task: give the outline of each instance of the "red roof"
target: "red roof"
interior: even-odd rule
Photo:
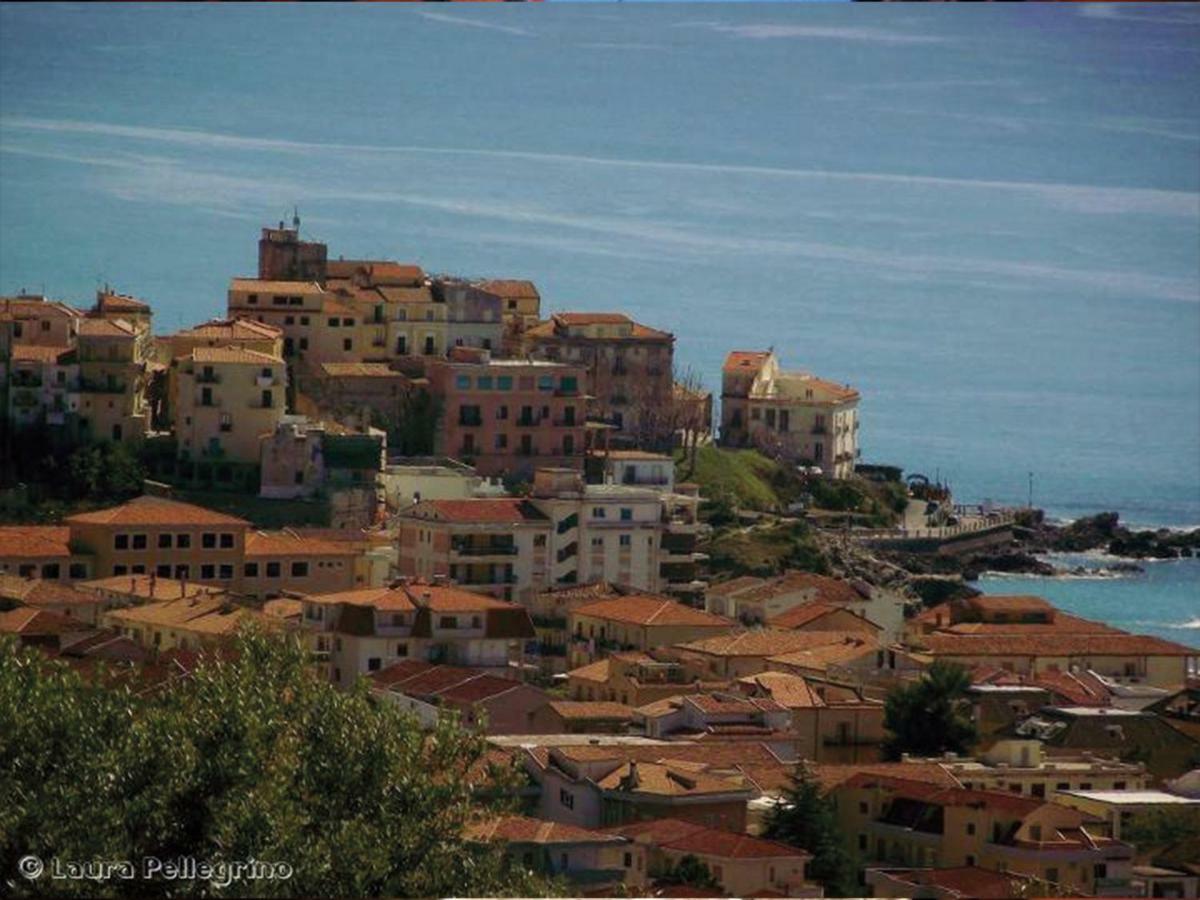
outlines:
[[[422,501],[406,512],[407,516],[461,523],[504,523],[519,524],[532,521],[543,522],[549,520],[528,500],[517,498],[490,498],[488,499],[438,500]]]
[[[205,525],[246,526],[250,523],[242,519],[195,505],[161,497],[144,495],[119,506],[97,511],[77,514],[67,518],[66,522],[79,524],[150,525]]]
[[[1047,634],[1025,635],[1020,634],[980,635],[951,634],[938,632],[925,636],[922,640],[929,652],[936,656],[1000,656],[1033,657],[1106,656],[1200,656],[1200,650],[1156,637],[1121,633],[1109,634]]]
[[[801,629],[810,624],[833,614],[846,612],[845,608],[818,602],[812,602],[798,605],[773,618],[769,619],[767,624],[776,627],[792,629]],[[874,628],[879,628],[864,618],[860,620]]]
[[[305,536],[287,530],[280,532],[269,532],[257,531],[246,534],[245,551],[246,556],[358,556],[358,551],[347,542],[326,540],[319,538]]]
[[[806,859],[811,855],[802,849],[745,834],[709,828],[694,823],[673,819],[657,819],[612,827],[607,831],[664,848],[702,856],[718,857],[726,859],[777,858],[797,858]]]
[[[935,886],[951,892],[954,896],[974,900],[999,900],[1021,895],[1013,888],[1018,884],[1026,882],[1029,877],[1014,873],[1003,873],[972,866],[946,868],[884,869],[885,873],[889,878],[915,886]],[[909,896],[919,893],[914,890]]]
[[[620,837],[606,832],[589,830],[572,825],[515,815],[487,819],[467,829],[468,837],[477,841],[504,841],[516,843],[557,844],[596,843],[621,843]]]
[[[895,795],[939,806],[974,806],[995,808],[1020,817],[1028,815],[1044,805],[1045,801],[1001,791],[979,790],[952,787],[948,788],[912,779],[860,772],[842,783],[841,787],[854,788],[884,787]]]
[[[758,369],[766,362],[770,355],[769,351],[731,351],[727,356],[723,366],[723,372],[745,372]]]
[[[19,607],[0,614],[0,633],[9,633],[28,637],[52,635],[58,635],[73,631],[79,631],[84,627],[81,623],[55,612],[27,607]]]
[[[0,558],[66,558],[72,554],[69,547],[70,535],[70,528],[60,526],[0,526]]]
[[[737,625],[733,620],[665,598],[640,595],[631,595],[600,600],[575,607],[572,613],[576,615],[647,626],[696,626],[729,629]]]

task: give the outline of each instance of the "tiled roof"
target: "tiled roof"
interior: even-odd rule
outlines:
[[[88,606],[97,603],[97,596],[82,591],[71,585],[53,580],[23,578],[15,575],[0,574],[0,598],[17,601],[27,606],[68,605]]]
[[[771,699],[746,698],[712,693],[698,693],[681,696],[681,702],[693,705],[702,712],[709,714],[739,714],[750,715],[760,712],[774,712],[781,711],[785,708]]]
[[[256,531],[247,533],[245,543],[245,553],[246,557],[279,556],[357,556],[358,552],[354,547],[347,543],[300,535],[288,530],[274,532]]]
[[[266,600],[262,607],[262,612],[267,616],[279,619],[298,619],[303,613],[303,604],[302,600],[285,597],[279,597]]]
[[[820,645],[792,651],[772,656],[767,659],[770,663],[815,671],[826,671],[830,665],[845,664],[861,657],[865,654],[877,652],[881,647],[876,641],[867,639],[864,634],[859,633],[856,640]],[[822,634],[825,632],[797,632],[812,634]]]
[[[547,704],[557,715],[564,719],[575,720],[617,720],[631,721],[634,717],[634,711],[632,707],[620,703],[605,701],[552,701]]]
[[[978,610],[994,613],[999,612],[1023,614],[1028,613],[1038,613],[1054,611],[1055,607],[1042,597],[1031,595],[980,595],[964,599],[965,604]]]
[[[492,279],[475,283],[478,288],[506,299],[540,299],[540,294],[532,281],[507,279]]]
[[[0,316],[10,316],[18,318],[39,317],[46,313],[50,313],[62,318],[82,318],[83,314],[78,310],[63,302],[50,300],[42,296],[28,296],[0,297]]]
[[[842,607],[819,602],[813,602],[798,605],[773,618],[768,620],[768,624],[775,627],[793,629],[803,629],[810,626],[824,618],[840,613],[854,615],[848,612]],[[878,630],[879,626],[875,625],[864,618],[859,617],[860,621]]]
[[[734,657],[740,656],[759,657],[769,657],[824,646],[842,644],[862,645],[862,634],[833,631],[792,631],[764,628],[703,639],[677,645],[678,648],[712,655]]]
[[[246,526],[250,523],[242,519],[192,504],[150,495],[143,495],[121,505],[97,511],[77,514],[67,518],[67,523],[121,525],[201,525]]]
[[[596,782],[601,789],[625,793],[637,793],[676,797],[696,797],[708,795],[745,792],[747,788],[738,780],[728,777],[710,774],[704,770],[704,765],[666,759],[661,762],[640,762],[624,763]]]
[[[404,264],[387,261],[377,261],[367,264],[367,273],[371,283],[375,285],[402,286],[413,286],[421,284],[426,276],[421,266],[413,264]]]
[[[206,595],[224,595],[228,593],[225,589],[208,585],[181,581],[154,575],[133,574],[113,576],[81,582],[79,586],[82,590],[93,592],[105,591],[155,600],[173,600]]]
[[[992,808],[1020,817],[1028,815],[1044,805],[1045,801],[1001,791],[975,790],[958,787],[943,787],[905,777],[873,774],[862,769],[842,784],[849,789],[878,786],[888,789],[893,795],[918,800],[932,805],[947,806],[976,806]]]
[[[674,819],[657,819],[617,826],[607,830],[630,838],[641,839],[660,848],[676,850],[702,857],[716,857],[724,859],[755,859],[778,858],[807,859],[811,855],[802,849],[747,834],[710,828]]]
[[[218,340],[224,339],[233,340],[270,340],[282,336],[282,329],[262,322],[245,318],[234,319],[213,319],[188,329],[176,333],[175,337],[189,337]]]
[[[197,363],[207,364],[211,363],[267,365],[280,365],[284,362],[282,357],[234,346],[227,347],[196,347],[185,356]]]
[[[69,546],[70,528],[60,526],[0,526],[0,558],[66,558],[72,554]]]
[[[670,341],[674,339],[670,333],[633,322],[627,315],[619,313],[555,313],[549,319],[529,329],[525,335],[535,338],[551,338],[559,335],[558,329],[562,327],[600,325],[609,325],[630,326],[629,334],[623,335],[610,334],[588,340],[639,340]]]
[[[741,684],[752,690],[760,690],[780,705],[790,709],[824,707],[824,702],[816,692],[802,676],[781,672],[763,672],[738,679]]]
[[[468,839],[476,841],[506,841],[512,843],[526,843],[551,845],[562,844],[597,843],[614,844],[623,842],[621,837],[613,834],[581,828],[572,825],[515,815],[492,818],[468,827],[466,834]]]
[[[908,896],[915,896],[920,892],[914,888],[932,886],[942,889],[952,897],[973,900],[1003,900],[1020,895],[1019,886],[1028,882],[1028,877],[1015,873],[1004,873],[972,866],[946,868],[885,868],[886,874],[891,879],[912,885],[914,889]]]
[[[806,572],[790,571],[782,575],[767,579],[745,576],[710,589],[709,593],[719,596],[735,596],[739,600],[758,602],[801,591],[812,591],[814,601],[835,605],[846,605],[860,603],[870,599],[870,587],[843,580]]]
[[[354,606],[371,607],[381,611],[400,612],[415,610],[416,606],[406,591],[401,586],[392,588],[386,587],[376,587],[340,592],[308,595],[305,599],[312,602],[324,604],[346,604]]]
[[[437,664],[416,660],[404,660],[372,675],[373,686],[378,690],[387,690],[429,700],[435,700],[464,708],[498,697],[525,686],[521,682],[488,674],[475,669]]]
[[[1200,656],[1200,650],[1152,636],[1119,633],[1109,634],[969,635],[935,633],[926,636],[922,639],[929,652],[936,656],[1005,656],[1028,657],[1106,656]]]
[[[242,622],[248,620],[266,620],[260,613],[245,607],[235,606],[226,599],[202,597],[150,603],[110,611],[107,615],[125,624],[136,624],[157,625],[214,635],[228,635],[234,633]]]
[[[26,362],[57,363],[64,355],[74,352],[74,348],[67,346],[53,346],[26,344],[16,344],[11,347],[11,358],[13,362]]]
[[[505,523],[520,524],[528,522],[548,522],[546,516],[527,500],[519,498],[490,498],[486,499],[444,500],[423,500],[407,511],[404,515],[413,517],[460,523]]]
[[[57,635],[79,630],[84,627],[77,621],[55,612],[28,607],[18,607],[0,614],[0,632],[30,637]]]
[[[909,781],[920,782],[942,788],[959,788],[961,784],[956,777],[939,764],[928,762],[906,763],[829,764],[807,762],[805,766],[810,775],[817,781],[823,792],[827,792],[859,774],[899,778]]]
[[[860,395],[858,391],[850,386],[809,375],[788,382],[789,387],[799,383],[807,389],[812,389],[817,392],[827,394],[831,400],[837,402],[857,399]]]
[[[552,319],[567,325],[619,324],[633,324],[628,315],[621,313],[567,312],[553,314]]]
[[[112,319],[84,318],[79,322],[78,333],[80,337],[113,337],[128,338],[137,335],[134,326],[122,319]]]
[[[735,372],[757,370],[766,362],[770,354],[766,351],[732,351],[727,354],[723,367],[724,372]]]
[[[151,308],[149,304],[131,296],[108,292],[100,292],[97,297],[96,310],[101,311],[114,310],[141,313],[149,312]]]
[[[324,362],[320,367],[325,376],[337,378],[350,377],[361,377],[386,378],[404,381],[408,380],[404,374],[392,369],[384,363],[346,362]]]
[[[324,289],[316,282],[296,281],[281,281],[263,280],[252,278],[232,278],[229,289],[236,291],[259,292],[274,294],[303,295],[313,295],[325,293]]]
[[[630,624],[648,626],[694,626],[727,629],[735,627],[736,623],[729,619],[666,598],[638,595],[633,595],[600,600],[579,606],[572,610],[573,615],[583,616]]]
[[[566,672],[568,678],[575,678],[602,683],[608,682],[611,665],[609,658],[605,658],[592,663]]]

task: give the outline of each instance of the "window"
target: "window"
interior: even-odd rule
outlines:
[[[287,325],[293,325],[295,321],[295,317],[290,315],[285,317],[284,324]]]
[[[190,577],[190,566],[186,564],[180,564],[175,566],[175,572],[174,577],[178,580],[184,580]]]
[[[266,565],[266,576],[272,578],[278,578],[281,574],[281,563],[277,562],[268,562]]]
[[[512,376],[497,376],[497,389],[503,391],[508,391],[512,390],[513,384],[513,380]]]
[[[69,577],[72,579],[81,579],[87,577],[86,565],[78,563],[74,563],[69,566]]]
[[[604,538],[601,536],[591,537],[591,547],[598,547],[602,548],[604,544]]]
[[[561,378],[560,385],[560,389],[565,393],[575,393],[578,389],[578,379],[574,376],[565,376]]]
[[[116,534],[114,540],[114,548],[117,550],[127,550],[129,547],[129,536],[126,534]]]
[[[190,548],[190,534],[181,533],[176,535],[175,539],[176,547],[179,549],[186,549]]]
[[[442,616],[439,621],[439,628],[452,629],[457,628],[456,617],[452,616]]]
[[[493,377],[489,375],[490,376],[480,376],[477,380],[477,387],[481,390],[491,390],[493,387]]]
[[[340,327],[340,319],[336,317],[332,317],[327,320],[328,327]]]
[[[621,534],[619,537],[619,547],[631,547],[631,535],[627,534]]]
[[[574,805],[574,799],[573,794],[564,788],[560,788],[560,804],[569,809],[573,809]]]
[[[203,580],[212,580],[215,576],[215,566],[212,564],[203,564],[200,568],[200,578]]]
[[[471,386],[471,378],[467,375],[457,375],[455,379],[455,388],[461,390],[469,390]]]
[[[273,394],[271,390],[263,390],[261,393],[261,408],[273,408]]]
[[[968,836],[972,836],[976,834],[976,826],[974,822],[968,822],[966,825],[966,833]]]
[[[299,340],[299,346],[300,350],[307,350],[309,346],[309,342],[307,337],[301,337]]]
[[[539,391],[552,391],[554,386],[553,383],[553,376],[546,375],[548,376],[539,376],[537,380],[537,387]]]
[[[602,519],[606,517],[606,512],[605,508],[601,507],[593,507],[592,514],[594,519]]]
[[[221,533],[219,537],[219,544],[222,549],[230,549],[234,547],[234,535],[231,533]]]
[[[56,563],[44,564],[41,570],[41,578],[49,580],[57,580],[60,576],[60,566]]]
[[[215,549],[217,545],[217,535],[214,533],[202,533],[201,538],[201,547],[204,549]]]
[[[373,672],[378,671],[381,667],[381,658],[368,658],[368,671]]]
[[[156,575],[165,578],[169,578],[171,573],[171,568],[169,564],[161,564],[156,567]]]
[[[620,508],[620,519],[623,521],[628,521],[632,520],[633,516],[633,512],[631,508]]]
[[[233,577],[233,566],[230,564],[221,564],[219,567],[218,576],[220,580],[231,580]]]
[[[507,434],[501,433],[495,435],[494,442],[495,449],[501,450],[506,449],[508,444],[507,439]]]
[[[352,351],[352,339],[343,339],[343,351]]]
[[[623,864],[625,868],[631,868],[633,864],[632,854],[626,851],[623,858]]]
[[[172,546],[172,535],[169,533],[159,533],[157,541],[157,545],[159,549],[170,549]]]
[[[408,657],[408,646],[406,643],[396,644],[396,657]]]
[[[291,564],[291,573],[292,577],[307,577],[309,571],[307,562],[302,562],[298,561]]]
[[[132,537],[132,548],[136,550],[145,550],[147,547],[147,534],[134,534]]]
[[[868,836],[865,834],[858,834],[858,849],[861,851],[866,851],[868,844]]]
[[[502,405],[497,408],[496,413],[496,418],[499,420],[507,420],[508,416],[508,409],[507,405]]]
[[[1045,880],[1054,883],[1058,883],[1059,875],[1057,867],[1050,867],[1045,870]]]
[[[301,326],[309,326],[310,321],[308,316],[301,316],[299,320]]]
[[[869,804],[866,802],[860,802],[858,806],[859,806],[859,813],[865,815],[869,813]]]

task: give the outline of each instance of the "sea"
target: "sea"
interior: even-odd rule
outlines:
[[[436,272],[534,279],[546,310],[622,310],[677,335],[677,362],[719,392],[720,363],[727,350],[773,347],[784,363],[860,388],[864,461],[895,464],[950,484],[958,500],[1037,505],[1063,520],[1111,509],[1136,526],[1200,526],[1200,7],[1180,4],[628,4],[28,4],[0,3],[0,292],[29,290],[85,305],[102,284],[151,300],[162,332],[222,313],[228,278],[255,272],[258,228],[300,214],[302,233],[347,256],[396,258]],[[1112,580],[986,579],[986,590],[1040,592],[1074,611],[1196,644],[1200,638],[1200,562],[1150,563],[1145,575]]]

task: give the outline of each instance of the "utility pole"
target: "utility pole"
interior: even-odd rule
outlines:
[[[1028,473],[1028,508],[1032,509],[1033,507],[1034,473],[1030,470]]]

